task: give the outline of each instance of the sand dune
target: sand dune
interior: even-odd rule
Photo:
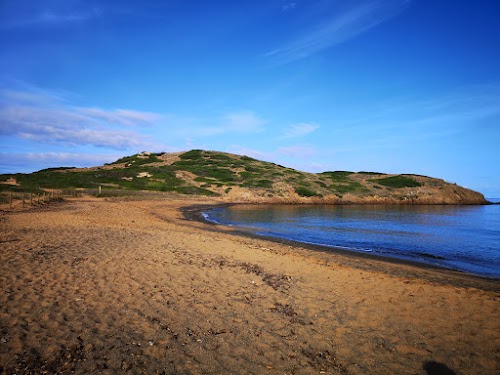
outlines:
[[[184,219],[178,208],[201,201],[165,200],[103,200],[84,198],[35,209],[0,213],[0,373],[11,374],[46,373],[215,374],[440,374],[500,374],[500,284],[459,276],[451,273],[334,254],[316,253],[306,249],[236,235],[227,230],[213,230],[209,225]]]

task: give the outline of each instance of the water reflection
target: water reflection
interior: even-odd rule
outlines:
[[[348,248],[354,251],[369,251],[380,254],[453,268],[492,277],[500,277],[500,206],[460,206],[424,205],[420,206],[386,205],[312,206],[275,205],[271,206],[239,205],[227,208],[214,210],[207,213],[209,217],[223,224],[230,224],[249,228],[260,234],[328,246]]]

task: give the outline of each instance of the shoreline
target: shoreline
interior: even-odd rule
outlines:
[[[305,249],[320,254],[330,254],[337,255],[351,259],[361,259],[374,262],[373,266],[381,265],[381,267],[364,266],[368,269],[378,268],[384,271],[388,271],[391,265],[396,265],[389,270],[395,274],[403,274],[413,273],[417,278],[421,276],[422,272],[426,272],[429,280],[447,283],[458,284],[462,284],[487,290],[496,291],[500,290],[500,278],[489,277],[473,274],[458,270],[411,260],[354,251],[339,247],[314,244],[270,236],[256,234],[256,233],[241,227],[235,227],[213,222],[205,218],[202,214],[203,211],[212,209],[229,207],[239,205],[245,205],[249,203],[216,203],[212,204],[198,204],[182,207],[179,209],[187,220],[193,220],[207,225],[207,230],[225,233],[229,233],[239,236],[255,239],[259,239],[279,244]],[[398,270],[397,266],[406,266],[410,268],[403,271]],[[220,230],[220,228],[225,228],[225,230]]]

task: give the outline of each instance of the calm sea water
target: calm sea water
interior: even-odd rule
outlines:
[[[478,206],[408,206],[374,205],[318,206],[279,206],[237,205],[229,207],[208,210],[204,214],[207,219],[216,223],[236,226],[252,230],[256,234],[361,252],[414,261],[462,271],[492,278],[500,278],[500,205]]]

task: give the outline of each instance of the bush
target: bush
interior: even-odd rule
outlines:
[[[302,186],[298,187],[296,187],[295,190],[298,195],[303,197],[307,197],[322,196],[306,187]]]
[[[333,180],[342,180],[346,178],[350,175],[354,173],[355,172],[345,171],[336,171],[332,172],[324,172],[319,174],[322,176],[326,176]]]
[[[196,149],[184,153],[179,156],[181,160],[186,160],[201,159],[203,156],[205,151]]]
[[[178,193],[192,195],[217,196],[220,195],[216,193],[209,190],[204,189],[193,186],[187,186],[185,187],[180,187],[175,189]]]
[[[398,176],[394,176],[378,179],[373,179],[368,181],[372,182],[377,183],[384,186],[396,188],[413,187],[419,187],[423,185],[421,183],[411,178],[399,175]]]

